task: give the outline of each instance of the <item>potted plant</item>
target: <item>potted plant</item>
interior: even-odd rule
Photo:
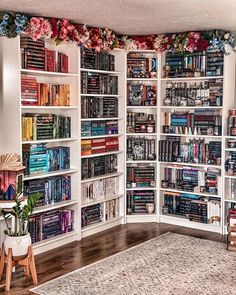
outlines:
[[[10,208],[0,208],[0,213],[3,217],[5,221],[7,229],[4,232],[6,236],[4,243],[5,253],[8,254],[8,249],[11,248],[12,250],[12,254],[15,259],[21,259],[27,256],[28,248],[31,244],[31,238],[28,232],[28,224],[29,218],[33,211],[35,206],[41,195],[38,193],[31,195],[27,198],[24,198],[23,193],[23,181],[22,174],[20,174],[15,177],[11,177],[11,182],[5,184],[5,188],[9,193],[9,187],[12,196],[12,200],[9,200],[8,207],[10,203]],[[9,177],[9,171],[22,171],[23,166],[20,165],[19,158],[18,156],[9,154],[10,155],[1,156],[0,163],[0,169],[2,174],[5,171],[7,171]],[[6,162],[8,165],[7,167]]]
[[[22,185],[18,183],[17,187],[17,191],[12,208],[6,209],[0,208],[0,213],[3,217],[5,221],[7,228],[4,232],[6,236],[4,243],[5,250],[6,256],[10,247],[12,250],[12,254],[15,259],[21,259],[27,256],[28,248],[31,244],[31,239],[30,235],[28,231],[28,224],[29,218],[33,211],[36,204],[40,197],[40,194],[38,193],[31,195],[26,199],[22,198]]]

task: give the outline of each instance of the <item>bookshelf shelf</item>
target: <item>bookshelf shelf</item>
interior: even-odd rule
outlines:
[[[196,167],[212,168],[216,168],[221,169],[222,167],[221,165],[217,165],[205,164],[197,163],[193,163],[187,162],[189,163],[183,162],[170,162],[160,161],[160,164],[164,165],[168,165],[172,166],[171,165],[179,166]]]
[[[21,106],[21,109],[26,110],[24,109],[29,110],[27,109],[32,110],[71,110],[78,109],[78,106]]]
[[[73,168],[69,169],[61,170],[57,171],[54,171],[46,173],[39,173],[23,177],[25,181],[28,180],[44,178],[52,177],[57,176],[76,173],[79,171],[77,169]]]
[[[236,203],[236,199],[226,199],[223,201],[230,203]]]
[[[33,213],[33,215],[36,214],[49,211],[73,205],[78,204],[78,201],[76,200],[68,200],[60,202],[59,202],[52,204],[45,205],[40,207],[36,207]]]
[[[126,188],[126,191],[142,191],[153,190],[157,190],[157,188],[155,187],[137,187],[133,188]]]
[[[47,239],[41,241],[33,244],[33,248],[35,249],[45,246],[45,245],[53,243],[59,241],[63,239],[68,239],[70,237],[79,235],[78,234],[78,233],[74,231],[73,231],[71,232],[70,232],[63,234]],[[38,254],[38,250],[36,253]]]
[[[206,135],[191,135],[181,134],[165,133],[160,133],[160,136],[171,136],[180,137],[195,138],[209,138],[222,139],[222,136]]]
[[[108,134],[104,135],[92,136],[82,136],[81,139],[91,139],[100,138],[115,137],[120,137],[124,135],[120,133],[118,134]]]
[[[110,95],[104,94],[81,94],[81,97],[121,97],[119,95],[109,94]]]
[[[89,69],[81,68],[81,72],[86,72],[97,73],[104,74],[115,75],[119,75],[123,74],[121,72],[113,71],[97,70],[93,69]]]
[[[71,138],[62,138],[52,139],[38,140],[26,141],[22,141],[22,144],[32,144],[47,143],[51,143],[64,142],[71,141],[75,141],[79,138],[73,137],[69,137]]]
[[[164,109],[178,109],[182,110],[183,108],[183,110],[188,109],[203,109],[216,110],[220,109],[219,110],[223,109],[223,106],[162,106],[159,108]]]
[[[37,70],[21,69],[21,73],[23,74],[27,74],[35,76],[41,76],[48,77],[46,76],[63,77],[71,77],[78,78],[78,74],[74,73],[67,73],[55,72],[43,71]]]
[[[236,175],[224,175],[225,178],[234,179],[236,179]]]
[[[119,117],[113,117],[109,118],[91,118],[81,119],[81,122],[92,121],[103,121],[118,120],[123,120],[123,118]]]
[[[107,152],[94,154],[81,156],[81,158],[90,158],[95,157],[108,155],[119,154],[123,153],[123,151],[110,151],[112,152]]]
[[[160,188],[160,191],[166,192],[170,192],[183,193],[193,195],[197,195],[205,197],[210,197],[221,198],[221,196],[219,195],[214,195],[209,193],[193,192],[185,191],[176,189]]]
[[[126,106],[127,109],[133,109],[142,110],[157,109],[157,106]]]
[[[127,136],[157,136],[157,133],[126,133]]]
[[[147,82],[151,81],[155,81],[155,82],[159,79],[155,78],[127,78],[127,81],[147,81]]]
[[[110,178],[119,176],[123,175],[123,172],[117,172],[115,173],[111,173],[106,175],[94,177],[86,179],[81,180],[81,183],[91,182],[102,179]]]
[[[161,78],[161,81],[186,81],[186,80],[190,81],[203,80],[218,79],[222,79],[225,77],[221,76],[204,76],[202,77],[191,77],[175,78]]]
[[[160,222],[178,225],[197,229],[201,230],[214,232],[219,233],[221,233],[221,226],[214,225],[202,223],[195,222],[193,221],[189,221],[186,217],[173,215],[166,215],[160,214]]]
[[[113,200],[122,198],[124,196],[122,195],[116,195],[118,196],[113,196],[108,198],[100,199],[96,201],[92,202],[88,202],[81,205],[81,209],[82,208],[89,206],[90,206],[101,203],[105,203],[105,202]]]
[[[105,221],[101,221],[94,224],[89,225],[83,228],[82,228],[81,232],[82,230],[82,233],[95,228],[104,226],[104,225],[112,223],[118,221],[122,220],[123,217],[118,217]]]
[[[157,161],[155,160],[130,160],[125,162],[128,164],[143,163],[148,163],[146,164],[151,163],[149,164],[153,163],[157,163]]]

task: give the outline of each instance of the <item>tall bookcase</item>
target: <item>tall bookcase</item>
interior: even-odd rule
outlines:
[[[0,80],[1,86],[0,113],[0,154],[13,152],[22,155],[22,145],[45,142],[52,147],[60,145],[70,147],[70,160],[71,164],[69,170],[56,171],[45,174],[25,176],[25,180],[39,179],[46,179],[52,176],[71,175],[71,200],[38,207],[34,213],[42,213],[58,209],[72,209],[75,213],[74,231],[34,244],[35,253],[40,253],[123,223],[144,222],[161,222],[221,233],[225,233],[226,227],[226,215],[229,204],[236,201],[228,198],[227,194],[228,180],[236,177],[226,175],[224,164],[230,150],[227,145],[227,126],[228,110],[235,106],[235,52],[224,56],[224,74],[220,77],[164,78],[163,73],[163,67],[165,63],[165,54],[158,54],[153,51],[132,51],[132,53],[142,53],[144,56],[157,59],[156,78],[129,78],[127,74],[127,61],[129,52],[122,50],[114,50],[110,53],[115,56],[115,71],[109,71],[81,68],[81,53],[79,48],[72,44],[61,44],[57,46],[50,41],[46,40],[46,47],[66,53],[69,57],[69,73],[62,73],[28,70],[21,69],[20,54],[20,38],[13,39],[1,38],[0,43],[0,65],[1,71]],[[193,111],[202,109],[218,111],[222,117],[222,134],[218,136],[209,135],[201,136],[186,134],[178,134],[179,139],[186,140],[194,138],[203,138],[207,142],[216,140],[221,142],[222,146],[221,155],[221,162],[216,165],[207,164],[167,162],[159,160],[159,141],[174,134],[163,133],[163,125],[166,112],[181,111]],[[218,179],[218,194],[212,196],[205,192],[189,193],[207,197],[220,198],[221,206],[221,222],[219,226],[190,221],[185,218],[169,214],[163,214],[162,207],[164,203],[164,192],[179,193],[187,193],[178,189],[164,188],[161,183],[163,177],[164,167],[171,167],[176,170],[185,167],[200,169],[215,168],[221,170],[221,175]],[[118,116],[111,118],[102,117],[96,118],[82,118],[81,100],[86,97],[105,97],[107,96],[87,93],[81,93],[81,77],[83,72],[118,76],[118,94],[112,96],[118,98]],[[223,106],[167,106],[163,104],[165,98],[167,82],[183,82],[187,83],[209,81],[216,78],[223,81]],[[71,117],[72,125],[72,133],[70,138],[26,142],[22,142],[21,125],[21,116],[25,113],[37,113],[62,115]],[[38,82],[53,83],[61,83],[70,84],[71,92],[71,102],[69,106],[21,106],[21,74],[36,77]],[[117,155],[118,159],[117,172],[110,174],[100,175],[92,178],[82,179],[83,159],[106,155]],[[116,195],[84,202],[82,196],[82,188],[84,184],[110,179],[115,177],[119,178],[119,191]],[[127,100],[127,88],[130,83],[141,83],[145,85],[154,85],[157,89],[156,105],[128,105]],[[127,140],[136,137],[147,139],[155,139],[155,150],[156,158],[151,160],[132,160],[127,158]],[[127,214],[127,195],[131,192],[154,191],[155,198],[154,209],[153,213],[137,213]],[[107,137],[119,137],[119,150],[98,154],[81,156],[81,144],[83,139],[101,139]],[[133,167],[137,164],[154,167],[155,175],[154,185],[149,187],[127,186],[127,167]],[[81,125],[85,122],[96,122],[110,120],[118,120],[119,134],[81,137]],[[155,132],[142,132],[130,131],[127,127],[128,123],[127,118],[127,113],[139,113],[152,114],[155,121]],[[102,213],[100,222],[82,227],[81,216],[81,210],[86,207],[100,203]],[[106,209],[107,201],[118,200],[118,212],[115,217],[106,219]],[[0,216],[0,230],[4,230],[4,224]]]

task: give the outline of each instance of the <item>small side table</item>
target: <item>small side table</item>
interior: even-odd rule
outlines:
[[[8,255],[5,254],[4,244],[3,243],[2,248],[0,262],[0,280],[2,279],[3,269],[4,271],[4,266],[6,263],[6,281],[5,290],[8,291],[10,290],[12,268],[16,266],[16,265],[20,265],[24,267],[24,271],[26,276],[30,276],[30,272],[32,277],[34,285],[38,284],[38,282],[36,270],[34,257],[33,252],[32,245],[29,246],[28,251],[28,255],[23,259],[15,260],[12,255],[12,250],[10,247],[8,250]]]

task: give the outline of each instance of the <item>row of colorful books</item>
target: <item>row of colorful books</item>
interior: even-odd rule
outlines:
[[[187,218],[191,221],[210,224],[220,225],[221,219],[221,203],[220,199],[213,198],[205,199],[197,195],[181,194],[169,192],[164,192],[164,199],[163,214],[169,214],[182,216]]]
[[[118,134],[118,121],[116,120],[112,120],[110,121],[107,120],[103,121],[94,121],[82,122],[81,125],[81,135],[82,137],[91,136],[108,135],[113,134]]]
[[[155,187],[155,167],[149,164],[129,164],[126,169],[127,173],[126,174],[126,179],[127,177],[126,184],[127,188],[144,187]]]
[[[143,214],[154,213],[155,209],[155,192],[152,190],[143,190],[141,191],[128,191],[127,194],[127,213],[128,215],[137,214]]]
[[[68,200],[72,199],[71,198],[71,176],[56,176],[58,177],[53,177],[42,179],[28,180],[24,181],[24,196],[28,197],[29,196],[34,194],[35,193],[40,193],[41,196],[39,200],[36,205],[41,206],[60,202]]]
[[[127,138],[127,160],[151,160],[155,160],[156,158],[156,140],[154,139],[150,139],[143,137],[131,137],[131,136]]]
[[[82,97],[81,100],[81,117],[85,119],[86,118],[111,118],[118,117],[118,98],[114,97]]]
[[[82,72],[81,75],[81,93],[84,94],[96,94],[113,95],[117,95],[118,93],[118,77],[116,76],[110,76],[106,74],[100,74],[88,72]]]
[[[22,148],[23,155],[22,157],[23,161],[23,165],[26,167],[24,171],[25,175],[29,175],[37,173],[46,173],[52,171],[57,171],[71,168],[70,167],[70,147],[64,147],[60,146],[56,147],[49,147],[44,143],[40,144],[34,144],[30,145],[25,143]]]
[[[155,85],[146,85],[145,83],[135,82],[131,82],[127,84],[127,106],[156,106],[157,98],[157,90]]]
[[[107,155],[105,156],[99,156],[91,158],[83,158],[81,164],[82,179],[86,179],[98,176],[106,175],[111,173],[115,173],[117,172],[117,168],[118,160],[117,155]]]
[[[132,52],[127,55],[127,77],[130,78],[156,78],[157,76],[157,59],[154,57],[148,57],[143,53],[136,53]]]
[[[36,214],[31,216],[29,222],[28,227],[30,235],[31,235],[32,243],[34,243],[54,237],[63,234],[70,232],[74,230],[74,211],[67,209],[60,210],[55,210],[51,211],[41,214]]]
[[[114,177],[110,178],[98,180],[91,182],[82,183],[81,193],[82,195],[82,203],[87,203],[97,201],[108,198],[118,196],[119,192],[119,177]]]
[[[106,52],[97,52],[93,49],[86,48],[82,48],[81,51],[81,68],[90,69],[100,70],[109,71],[115,71],[115,56]]]
[[[21,65],[23,69],[37,70],[53,72],[57,72],[68,73],[68,63],[69,63],[67,55],[61,52],[45,48],[45,41],[41,39],[37,40],[38,41],[34,41],[29,37],[23,36],[20,38],[21,58]]]
[[[119,138],[117,137],[106,137],[108,138],[103,138],[88,140],[82,140],[81,143],[81,155],[84,156],[93,154],[97,154],[112,151],[118,151],[119,149]]]
[[[159,141],[159,161],[170,162],[180,162],[197,163],[208,164],[221,165],[221,141],[211,141],[207,144],[204,139],[189,139],[189,142],[182,142],[182,139],[178,137],[170,136],[165,139]]]
[[[61,138],[71,138],[71,117],[60,116],[53,114],[42,114],[30,113],[26,113],[22,115],[22,141],[41,140]]]
[[[34,106],[70,106],[70,84],[62,84],[42,83],[38,83],[36,77],[31,76],[27,76],[21,75],[21,102],[23,106],[29,105]]]

